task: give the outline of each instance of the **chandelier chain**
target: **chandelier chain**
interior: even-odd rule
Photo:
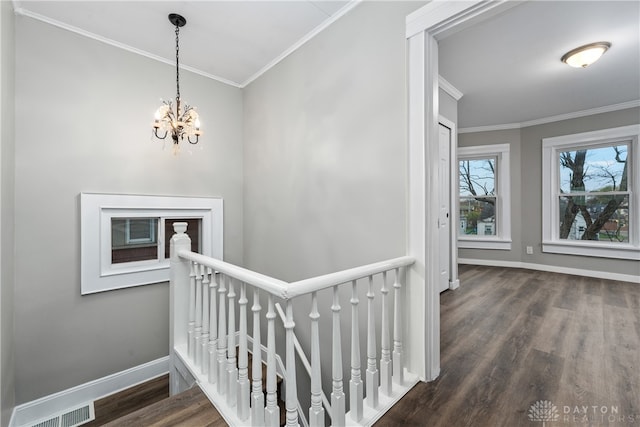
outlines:
[[[180,26],[176,25],[175,33],[176,35],[176,85],[177,89],[176,102],[179,103],[180,97],[179,71],[179,27]]]

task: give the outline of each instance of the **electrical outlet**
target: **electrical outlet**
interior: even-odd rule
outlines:
[[[526,254],[530,255],[533,254],[533,247],[531,246],[526,246]]]

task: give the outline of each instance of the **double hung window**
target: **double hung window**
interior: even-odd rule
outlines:
[[[544,139],[543,144],[543,252],[559,253],[631,259],[640,259],[638,231],[639,219],[638,188],[639,180],[637,168],[640,164],[638,154],[638,137],[640,126],[635,125],[617,128]]]
[[[496,144],[483,146],[467,147],[459,147],[458,152],[459,180],[459,206],[458,247],[463,248],[502,249],[511,249],[510,225],[509,162],[509,144]]]

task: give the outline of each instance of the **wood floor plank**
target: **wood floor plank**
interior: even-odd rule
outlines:
[[[459,290],[441,293],[441,374],[434,382],[417,384],[395,407],[377,422],[375,426],[439,426],[508,427],[542,425],[529,419],[528,412],[532,404],[541,400],[551,401],[555,406],[560,420],[547,425],[616,426],[640,426],[640,287],[636,284],[553,273],[491,267],[461,265],[459,271],[461,285]],[[616,407],[618,420],[614,423],[587,413],[594,407]]]
[[[621,308],[616,306],[604,311],[605,346],[610,354],[605,360],[605,373],[608,395],[611,400],[610,405],[621,405],[627,408],[631,408],[632,412],[640,414],[640,385],[637,380],[640,375],[640,336],[637,332],[634,323],[635,319],[629,308]]]
[[[167,374],[138,385],[134,386],[122,391],[98,400],[94,401],[95,416],[95,420],[85,424],[82,426],[89,427],[93,427],[100,426],[169,397],[169,375]]]
[[[555,307],[571,310],[576,310],[580,304],[582,296],[580,283],[582,279],[578,276],[574,276],[568,275],[563,282],[561,287],[558,288],[559,292],[552,305]]]
[[[542,324],[537,334],[533,339],[533,347],[538,350],[563,357],[567,357],[569,352],[568,338],[574,331],[577,326],[576,321],[577,316],[575,311],[557,308],[555,307],[550,307],[542,318]]]
[[[223,419],[199,387],[195,387],[180,394],[156,403],[105,425],[107,427],[168,427],[172,426],[179,427],[221,427],[227,425]]]
[[[606,304],[624,308],[627,308],[627,301],[625,293],[622,288],[626,286],[625,284],[620,284],[617,286],[603,286],[603,302]]]

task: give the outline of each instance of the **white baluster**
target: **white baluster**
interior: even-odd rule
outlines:
[[[235,290],[234,279],[229,280],[229,291],[227,295],[228,303],[228,333],[227,356],[227,385],[228,389],[227,398],[227,405],[235,408],[237,400],[237,389],[238,371],[236,363],[236,351],[237,351],[235,342],[235,296],[236,298]]]
[[[297,410],[298,402],[297,397],[296,368],[293,330],[295,326],[293,318],[293,306],[291,300],[286,300],[286,318],[284,324],[286,332],[286,397],[285,401],[286,413],[286,425],[290,427],[299,426]]]
[[[402,330],[402,304],[401,287],[405,277],[406,268],[395,268],[394,297],[394,337],[393,360],[393,380],[396,384],[403,385],[404,381],[404,368],[403,353]]]
[[[341,344],[341,335],[340,314],[341,308],[339,302],[339,297],[338,286],[333,286],[333,302],[331,309],[333,313],[332,326],[332,378],[333,376],[331,399],[331,425],[335,427],[343,427],[345,424],[345,395],[343,389],[342,351]]]
[[[225,395],[227,392],[227,380],[226,363],[227,341],[226,318],[226,292],[225,283],[229,284],[229,277],[224,275],[224,278],[220,280],[220,286],[218,292],[218,301],[219,305],[218,316],[218,346],[217,353],[218,385],[217,390],[221,395]]]
[[[216,351],[218,343],[217,306],[218,281],[221,276],[209,268],[207,272],[211,274],[210,289],[210,327],[209,325],[210,333],[210,338],[208,346],[208,356],[209,360],[208,379],[209,383],[214,384],[218,381],[218,371],[217,366]]]
[[[195,338],[194,334],[195,324],[196,299],[195,292],[196,284],[195,275],[195,263],[191,261],[190,266],[190,274],[189,297],[189,307],[188,328],[187,326],[188,334],[188,357],[193,360],[195,357]]]
[[[383,283],[381,291],[382,297],[382,302],[381,307],[382,311],[381,322],[381,350],[380,373],[380,378],[381,392],[387,396],[391,396],[392,390],[392,369],[391,354],[390,333],[389,322],[390,324],[388,301],[387,297],[389,292],[387,285],[387,273],[386,271],[382,273]]]
[[[201,365],[201,355],[202,357],[201,349],[202,345],[201,341],[202,327],[202,281],[201,266],[197,263],[194,268],[196,277],[195,278],[195,288],[196,292],[195,305],[195,317],[194,338],[195,348],[194,350],[195,356],[194,360],[196,367]]]
[[[367,296],[368,300],[367,310],[368,308],[367,335],[367,359],[366,382],[366,399],[367,403],[370,407],[375,408],[378,406],[379,373],[377,369],[376,354],[375,320],[374,305],[373,278],[369,275],[369,284]]]
[[[352,281],[352,297],[350,301],[352,306],[351,343],[351,369],[350,390],[350,408],[351,418],[358,423],[362,418],[363,414],[363,384],[361,379],[360,356],[359,328],[358,311],[359,298],[358,297],[356,280]]]
[[[248,356],[247,333],[247,315],[246,308],[248,301],[246,294],[246,283],[241,283],[240,298],[238,301],[240,313],[239,314],[239,347],[238,370],[237,410],[237,414],[240,420],[245,421],[249,419],[250,396],[248,374]]]
[[[251,422],[252,426],[260,427],[265,425],[264,414],[264,397],[262,391],[262,375],[261,342],[261,333],[260,320],[261,308],[259,300],[259,293],[258,288],[254,288],[253,297],[253,304],[251,309],[253,314],[253,343],[252,366],[252,382],[251,405]]]
[[[268,296],[268,310],[266,315],[268,328],[267,337],[267,368],[266,391],[265,425],[269,427],[278,427],[280,416],[277,401],[276,361],[275,336],[275,321],[276,315],[274,307],[273,297],[270,293]]]
[[[209,329],[210,325],[209,316],[210,313],[209,308],[210,297],[209,299],[209,288],[210,286],[209,273],[204,265],[202,268],[202,323],[201,348],[198,350],[201,354],[201,374],[208,374],[209,364],[209,355],[208,351],[209,339]]]
[[[322,394],[321,373],[319,325],[318,320],[320,316],[317,307],[317,292],[312,292],[312,307],[309,316],[311,320],[311,406],[309,410],[309,423],[311,427],[324,427],[324,410],[322,406]]]

